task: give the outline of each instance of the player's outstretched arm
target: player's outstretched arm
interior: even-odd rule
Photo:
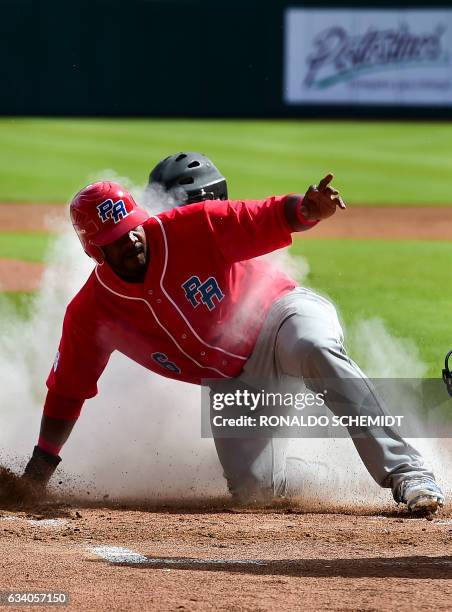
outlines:
[[[186,223],[197,221],[195,227],[199,227],[198,219],[203,217],[213,238],[214,245],[219,248],[226,262],[232,263],[258,257],[290,245],[292,241],[291,233],[309,229],[321,220],[331,216],[337,208],[345,208],[345,204],[340,196],[338,191],[329,185],[333,178],[333,174],[328,174],[320,182],[318,186],[314,185],[310,186],[305,195],[292,194],[281,196],[274,196],[261,200],[234,200],[210,202],[208,206],[203,205],[196,209],[197,204],[187,208]]]

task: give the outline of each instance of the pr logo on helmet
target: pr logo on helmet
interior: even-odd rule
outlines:
[[[126,217],[129,213],[126,208],[124,201],[121,199],[115,202],[111,199],[107,199],[96,207],[98,211],[98,214],[103,224],[109,220],[109,219],[113,219],[114,223],[116,224],[122,219]]]

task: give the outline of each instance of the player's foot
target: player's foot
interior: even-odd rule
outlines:
[[[440,488],[432,478],[426,477],[411,477],[403,481],[399,486],[395,495],[396,500],[400,503],[405,503],[410,511],[416,513],[434,513],[444,505],[444,496]]]

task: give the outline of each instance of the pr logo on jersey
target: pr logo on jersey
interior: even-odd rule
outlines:
[[[184,289],[186,298],[188,299],[194,308],[195,308],[201,304],[205,304],[209,310],[213,310],[223,299],[224,295],[221,290],[216,279],[213,277],[209,277],[206,281],[202,282],[199,277],[194,275],[182,284],[182,288]]]
[[[162,366],[169,371],[175,373],[180,374],[181,372],[180,368],[173,363],[174,362],[169,361],[167,355],[163,353],[156,352],[151,355],[155,362]]]
[[[55,373],[56,371],[59,363],[60,353],[58,350],[57,353],[56,353],[53,365],[53,369]]]
[[[122,199],[115,202],[111,199],[107,199],[96,207],[98,211],[98,214],[103,223],[107,222],[111,217],[116,225],[121,219],[125,218],[129,214],[127,210],[124,202]]]

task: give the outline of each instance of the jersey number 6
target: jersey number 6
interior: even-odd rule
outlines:
[[[173,362],[169,361],[167,356],[163,353],[156,352],[151,355],[155,362],[172,372],[180,374],[181,372],[180,368],[177,367]]]

